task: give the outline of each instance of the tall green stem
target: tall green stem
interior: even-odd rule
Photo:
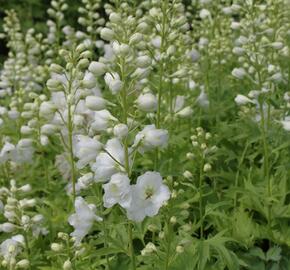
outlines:
[[[200,228],[200,238],[203,239],[203,206],[203,180],[204,176],[203,174],[204,160],[202,156],[199,173],[199,193],[200,197],[199,202],[199,207],[200,223],[201,221]]]
[[[121,62],[121,77],[123,84],[123,86],[121,92],[121,99],[123,111],[123,123],[127,125],[128,110],[127,97],[127,86],[126,81],[125,64],[125,60],[123,57],[120,62]],[[133,242],[133,225],[130,221],[128,224],[129,250],[129,252],[131,260],[132,268],[134,270],[136,270],[136,261]],[[128,140],[127,136],[123,139],[124,150],[125,164],[124,164],[127,175],[130,177],[130,168],[129,157]]]
[[[76,187],[75,189],[76,183],[76,174],[74,158],[73,149],[73,128],[74,130],[73,123],[73,118],[71,104],[71,100],[68,100],[68,124],[67,122],[68,128],[68,142],[69,152],[71,171],[71,177],[73,192],[73,198],[75,201],[76,193]],[[71,94],[72,86],[72,69],[70,72],[69,84],[68,87],[68,91],[69,95]]]

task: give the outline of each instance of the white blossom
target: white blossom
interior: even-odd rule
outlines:
[[[74,232],[71,233],[71,236],[75,238],[75,244],[78,245],[81,243],[82,239],[86,236],[93,225],[94,221],[102,221],[102,218],[96,215],[95,212],[95,205],[91,204],[87,204],[85,200],[81,197],[77,197],[74,204],[75,206],[75,213],[70,216],[68,220],[69,224],[74,227]]]
[[[146,151],[151,150],[158,147],[163,148],[167,146],[168,140],[168,131],[166,130],[160,129],[156,129],[155,125],[154,124],[145,126],[143,130],[136,135],[134,142],[134,146],[138,146],[139,148],[138,149],[140,153],[144,153]]]
[[[81,169],[95,160],[98,154],[102,148],[104,146],[97,140],[84,135],[76,135],[75,138],[75,143],[74,152],[75,156],[79,159],[77,162],[77,168]]]
[[[95,174],[95,180],[98,182],[105,182],[109,180],[112,175],[123,170],[123,167],[125,162],[124,149],[122,145],[118,139],[114,138],[109,140],[106,144],[105,148],[106,152],[101,152],[97,157],[95,162],[91,167],[93,171]]]
[[[108,183],[103,185],[104,191],[105,192],[103,197],[104,203],[105,208],[109,208],[118,203],[119,204],[124,208],[130,207],[129,206],[131,202],[131,197],[130,180],[127,175],[120,173],[118,173],[113,175]]]
[[[151,217],[156,215],[159,211],[160,207],[170,198],[170,192],[167,186],[162,183],[162,176],[157,172],[153,172],[149,171],[144,174],[138,177],[136,185],[132,185],[132,202],[130,206],[127,210],[127,215],[129,219],[140,222],[147,216]]]

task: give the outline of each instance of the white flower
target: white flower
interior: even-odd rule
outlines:
[[[114,37],[115,34],[114,31],[108,28],[103,28],[101,31],[100,36],[101,34],[101,38],[107,41],[111,41]]]
[[[152,112],[156,111],[158,103],[156,96],[151,93],[146,93],[144,94],[140,94],[137,100],[137,105],[140,110],[147,112]]]
[[[199,105],[200,107],[204,108],[208,108],[209,106],[209,102],[208,97],[204,90],[205,89],[202,89],[199,96],[197,97],[196,101]]]
[[[91,62],[88,68],[88,70],[92,73],[97,76],[100,76],[104,74],[106,70],[106,65],[103,63],[94,61],[92,62]]]
[[[117,94],[121,89],[123,84],[118,73],[114,72],[112,73],[106,73],[104,79],[106,84],[110,90],[111,90],[112,94]]]
[[[129,219],[140,222],[147,216],[151,217],[156,215],[161,207],[170,197],[170,192],[167,186],[162,183],[162,179],[161,175],[157,172],[152,172],[150,171],[138,177],[136,185],[132,185],[132,202],[130,206],[127,210],[127,215]]]
[[[75,245],[79,245],[82,240],[89,231],[93,225],[94,221],[102,221],[102,218],[96,215],[95,212],[95,206],[92,204],[88,205],[85,200],[81,197],[77,197],[74,204],[75,206],[75,213],[70,216],[68,220],[69,224],[74,227],[74,232],[71,233],[71,236],[75,238]]]
[[[15,156],[13,161],[14,161],[20,164],[23,163],[27,163],[32,162],[33,158],[34,148],[32,144],[32,140],[30,139],[21,139],[16,146],[16,151]]]
[[[176,115],[182,118],[185,118],[190,117],[193,113],[193,109],[189,106],[186,107],[179,111]]]
[[[12,144],[8,142],[5,142],[5,143],[0,153],[0,164],[3,163],[4,163],[9,160],[13,159],[13,158],[15,154],[15,146]]]
[[[236,96],[235,101],[237,105],[244,105],[250,103],[254,103],[252,100],[247,97],[243,95],[240,95],[240,94]]]
[[[82,135],[76,135],[75,138],[75,143],[74,152],[75,156],[79,159],[77,163],[77,168],[80,169],[84,168],[87,165],[94,161],[99,153],[103,146],[98,140],[90,138],[90,137]]]
[[[9,233],[13,232],[16,228],[17,227],[13,224],[8,222],[4,222],[6,223],[0,224],[0,231],[4,232]]]
[[[117,124],[116,127],[115,125],[113,131],[115,136],[120,139],[121,139],[127,136],[128,134],[128,126],[124,124],[120,123],[121,124]]]
[[[282,124],[284,130],[286,131],[290,131],[290,117],[289,116],[285,118],[286,119],[279,122]]]
[[[107,101],[104,98],[96,96],[87,96],[85,100],[85,104],[87,108],[94,111],[98,111],[102,110],[106,108]]]
[[[97,131],[102,131],[107,129],[109,125],[109,121],[116,121],[118,120],[114,117],[112,115],[108,110],[102,110],[100,111],[96,111],[94,116],[94,120],[91,124],[91,126],[92,130]]]
[[[50,101],[46,101],[42,102],[39,109],[39,113],[40,117],[45,117],[43,118],[49,119],[53,118],[54,112],[55,114],[56,109],[55,105]]]
[[[211,15],[210,11],[206,9],[202,9],[199,14],[199,15],[201,19],[205,19],[209,17],[211,17]]]
[[[104,203],[104,207],[109,208],[118,203],[119,204],[124,208],[128,208],[131,202],[130,181],[127,175],[120,173],[119,173],[112,175],[112,176],[109,183],[103,185],[104,191],[105,192],[103,197]]]
[[[177,95],[177,96],[174,103],[174,112],[178,112],[179,111],[183,108],[185,101],[185,96],[183,96]]]
[[[233,76],[238,79],[243,79],[247,74],[244,68],[234,68],[232,72],[232,76]]]
[[[12,239],[7,239],[1,243],[0,248],[0,253],[3,257],[5,260],[10,261],[10,259],[14,258],[18,255],[17,254],[21,252],[21,249],[24,244],[24,237],[21,235],[16,235],[11,238]]]
[[[120,165],[120,164],[124,165],[125,162],[124,151],[123,147],[120,142],[117,138],[113,138],[108,141],[105,147],[106,152],[102,152],[97,156],[96,161],[91,167],[95,174],[95,178],[96,182],[105,182],[109,180],[112,175],[120,171],[123,169]]]
[[[154,125],[149,125],[145,126],[143,130],[136,135],[134,143],[134,146],[139,146],[139,149],[138,149],[140,153],[144,153],[145,151],[153,149],[157,147],[163,148],[167,146],[168,140],[168,131],[166,130],[160,129],[156,129],[155,125],[153,124]]]
[[[91,89],[95,87],[97,83],[96,79],[94,74],[90,72],[86,72],[83,80],[82,81],[82,86],[85,88]]]

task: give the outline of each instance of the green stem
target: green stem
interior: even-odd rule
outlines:
[[[69,153],[71,170],[71,178],[73,190],[73,200],[75,200],[76,194],[76,174],[74,158],[73,149],[73,128],[74,130],[73,123],[73,114],[71,106],[71,102],[72,101],[68,100],[68,124],[67,122],[68,128],[68,134],[69,146],[68,144],[69,149]],[[70,71],[70,76],[69,80],[68,93],[71,94],[72,84],[72,71]]]
[[[236,190],[237,189],[239,181],[239,179],[240,169],[245,157],[249,144],[248,141],[245,146],[244,150],[238,164],[237,172],[235,178],[235,188]],[[237,191],[235,190],[234,202],[234,206],[236,209],[237,205]]]
[[[200,238],[203,239],[203,207],[203,177],[203,173],[204,161],[202,157],[201,166],[200,164],[199,179],[199,192],[200,196],[199,203],[199,212],[201,225],[200,226]]]
[[[265,126],[265,116],[262,102],[260,102],[260,106],[261,122],[262,139],[264,156],[263,167],[263,173],[267,183],[267,187],[268,197],[271,197],[272,192],[271,189],[271,180],[269,176],[269,155],[268,150],[266,133]],[[271,207],[272,206],[268,205],[268,224],[270,227],[271,219]]]
[[[125,65],[125,60],[123,57],[121,60],[121,79],[123,83],[123,86],[121,92],[121,97],[123,112],[123,123],[127,125],[128,108],[127,99],[127,86],[126,82]],[[129,221],[128,227],[129,247],[129,252],[131,260],[132,268],[134,270],[136,270],[136,261],[134,249],[133,238],[133,225]],[[127,136],[126,136],[123,141],[124,147],[125,164],[125,169],[128,176],[129,178],[130,176],[130,168],[129,157],[128,140]]]
[[[170,219],[168,219],[167,224],[167,246],[166,253],[165,266],[165,270],[168,270],[169,268],[169,264],[171,245],[171,228]]]
[[[130,221],[128,225],[129,246],[129,251],[131,259],[132,269],[132,270],[136,270],[137,269],[136,266],[136,261],[134,249],[133,242],[133,226]]]

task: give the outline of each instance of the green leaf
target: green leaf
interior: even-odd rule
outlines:
[[[281,248],[277,246],[275,246],[271,248],[267,251],[266,256],[266,260],[269,261],[280,261],[281,257]]]

